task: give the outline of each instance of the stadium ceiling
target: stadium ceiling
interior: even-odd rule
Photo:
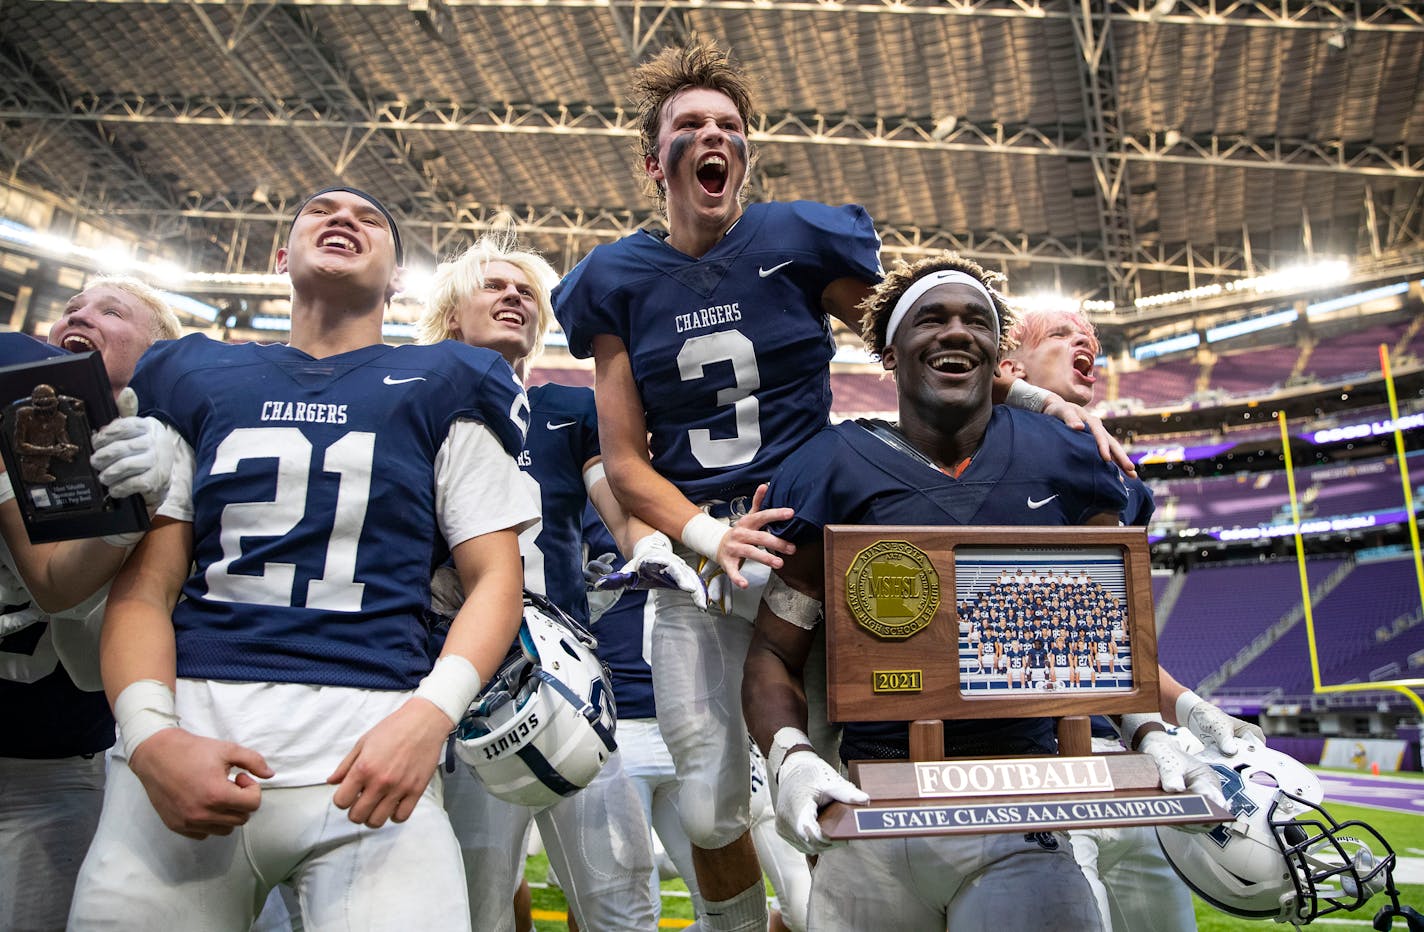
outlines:
[[[0,0],[0,165],[11,187],[45,197],[67,221],[124,225],[170,259],[202,272],[268,272],[287,215],[301,194],[338,181],[376,192],[392,204],[418,262],[453,253],[479,231],[511,226],[565,269],[598,243],[662,221],[635,172],[636,120],[625,95],[630,68],[661,47],[697,35],[726,45],[754,78],[763,115],[750,132],[759,152],[750,197],[865,203],[883,236],[887,261],[952,248],[1009,272],[1015,292],[1047,290],[1131,306],[1133,298],[1280,270],[1310,258],[1343,257],[1366,271],[1419,264],[1424,257],[1424,7],[1411,0],[680,0],[246,0]]]

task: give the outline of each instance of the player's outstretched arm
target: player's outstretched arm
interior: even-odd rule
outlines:
[[[176,655],[171,615],[192,560],[192,525],[160,517],[113,583],[109,598],[100,643],[104,685],[118,722],[130,768],[140,780],[161,819],[171,830],[193,839],[226,834],[245,822],[260,803],[260,788],[252,776],[270,777],[273,773],[259,754],[236,744],[195,735],[184,730],[175,709]]]
[[[522,572],[516,531],[507,528],[468,539],[452,548],[452,557],[467,596],[452,624],[441,656],[413,697],[363,735],[327,781],[338,786],[332,801],[354,822],[378,829],[388,821],[402,822],[409,818],[434,773],[445,739],[471,703],[482,682],[495,672],[516,637],[522,610]]]
[[[738,570],[743,559],[751,559],[776,569],[781,566],[780,554],[791,553],[795,547],[760,529],[767,523],[782,519],[765,512],[760,524],[741,523],[729,529],[705,514],[650,465],[643,404],[634,380],[626,348],[616,336],[600,335],[594,338],[600,439],[608,480],[626,511],[706,557],[718,561],[735,584],[744,589],[748,583]]]

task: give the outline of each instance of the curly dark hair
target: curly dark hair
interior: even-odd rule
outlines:
[[[991,294],[998,319],[1001,347],[1005,335],[1013,324],[1013,314],[1000,293],[1008,280],[1000,273],[987,270],[974,261],[949,252],[924,258],[910,264],[899,262],[858,306],[862,313],[862,338],[871,352],[878,356],[882,354],[886,343],[886,331],[894,306],[916,280],[937,271],[959,271],[978,279]]]
[[[717,47],[715,43],[694,40],[687,45],[668,47],[638,67],[634,73],[632,90],[639,118],[639,149],[640,163],[647,157],[656,155],[660,125],[665,105],[674,95],[687,88],[702,88],[721,92],[731,99],[748,132],[755,113],[749,81],[733,64],[728,53]],[[665,197],[662,185],[652,184],[652,192],[661,203]],[[748,140],[748,165],[754,157]]]

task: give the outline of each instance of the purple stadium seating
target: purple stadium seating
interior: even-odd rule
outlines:
[[[1149,407],[1171,405],[1182,401],[1194,392],[1200,371],[1200,364],[1193,358],[1167,361],[1148,366],[1135,372],[1124,372],[1118,379],[1117,398],[1136,398]]]
[[[594,383],[594,371],[590,369],[540,367],[536,366],[530,371],[526,380],[526,385],[530,387],[550,382],[564,385],[593,388]]]
[[[1232,528],[1284,522],[1289,514],[1289,489],[1284,472],[1274,472],[1150,481],[1157,504],[1157,523],[1169,523],[1179,527]],[[1398,469],[1393,459],[1375,459],[1344,466],[1329,465],[1297,470],[1296,484],[1303,519],[1341,517],[1403,508],[1404,502]],[[1410,458],[1411,485],[1424,484],[1424,455]]]
[[[1305,368],[1306,373],[1325,381],[1356,373],[1377,372],[1380,368],[1378,347],[1381,343],[1393,347],[1401,337],[1407,324],[1400,322],[1367,327],[1361,330],[1333,335],[1319,341],[1312,352]]]
[[[1288,562],[1197,567],[1187,574],[1182,592],[1158,640],[1159,663],[1182,683],[1194,687],[1301,602],[1297,564]],[[1341,559],[1310,560],[1306,566],[1312,585],[1340,566]]]
[[[832,410],[838,415],[844,417],[855,417],[875,413],[894,412],[897,407],[895,380],[886,373],[872,372],[861,373],[832,372],[831,379],[833,397]]]
[[[1290,375],[1301,352],[1297,345],[1264,348],[1221,356],[1211,370],[1209,388],[1237,395],[1249,394],[1253,395],[1269,393],[1280,387]]]
[[[1368,679],[1370,671],[1393,661],[1402,665],[1410,652],[1424,646],[1424,625],[1419,625],[1382,644],[1376,638],[1376,630],[1402,616],[1419,612],[1421,608],[1412,560],[1400,559],[1359,565],[1325,598],[1312,608],[1323,683],[1339,683]],[[1309,693],[1312,686],[1306,625],[1302,621],[1260,656],[1222,686],[1222,692],[1269,687],[1280,688],[1287,694]]]

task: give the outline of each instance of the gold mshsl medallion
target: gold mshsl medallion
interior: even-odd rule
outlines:
[[[862,628],[883,639],[902,639],[910,637],[928,626],[940,605],[940,583],[938,575],[926,553],[906,541],[888,540],[879,542],[859,552],[846,573],[846,597],[851,615]]]

